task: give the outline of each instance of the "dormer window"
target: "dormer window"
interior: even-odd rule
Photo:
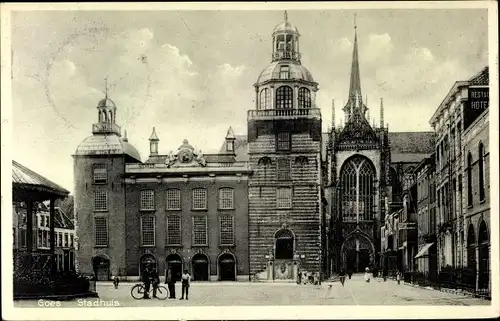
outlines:
[[[234,150],[234,140],[227,140],[226,145],[226,151],[231,152],[235,151]]]
[[[280,71],[280,79],[289,79],[290,77],[290,67],[287,65],[283,66],[281,66]]]

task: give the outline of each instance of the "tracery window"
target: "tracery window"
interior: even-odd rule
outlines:
[[[291,109],[293,105],[293,90],[291,87],[287,86],[282,86],[277,89],[276,94],[276,109]]]
[[[373,220],[373,210],[375,194],[374,184],[375,180],[375,171],[371,162],[365,158],[359,157],[354,157],[346,162],[341,173],[342,199],[342,206],[343,219],[347,221],[366,220]]]
[[[304,87],[303,87],[299,89],[298,94],[298,104],[299,104],[298,108],[304,109],[307,108],[311,108],[311,95],[310,90]]]

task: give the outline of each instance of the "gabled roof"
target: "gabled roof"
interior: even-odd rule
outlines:
[[[61,211],[69,217],[67,218],[74,219],[74,199],[73,195],[69,195],[66,199],[56,200],[55,205],[55,207],[60,208]]]
[[[469,85],[472,86],[488,86],[489,84],[489,67],[487,66],[477,74],[470,79],[469,81]]]
[[[247,161],[249,160],[248,153],[248,147],[247,136],[245,135],[234,135],[235,140],[235,144],[234,149],[236,155],[235,160],[239,162],[240,161]],[[222,145],[219,150],[220,155],[221,154],[225,154],[227,153],[225,139]]]
[[[418,154],[430,154],[434,151],[435,147],[435,132],[389,132],[389,141],[390,145],[391,153],[396,153],[403,154],[401,153]]]
[[[22,165],[15,161],[12,161],[13,166],[12,169],[12,175],[13,187],[16,187],[24,189],[35,190],[51,193],[60,196],[67,196],[69,193],[69,191],[39,174]]]

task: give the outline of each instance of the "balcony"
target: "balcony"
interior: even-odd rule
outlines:
[[[321,119],[321,113],[319,108],[309,108],[305,109],[273,109],[251,110],[248,111],[248,120],[263,120],[286,119]]]
[[[295,60],[300,61],[301,57],[301,54],[297,52],[285,51],[276,51],[273,56],[273,60],[287,59],[291,59]]]
[[[92,132],[93,134],[100,133],[113,133],[120,134],[121,130],[120,126],[116,125],[118,124],[108,123],[94,123],[92,127]]]

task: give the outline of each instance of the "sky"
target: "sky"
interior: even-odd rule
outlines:
[[[271,36],[273,28],[284,19],[282,11],[156,11],[18,11],[12,13],[12,75],[13,159],[45,176],[73,192],[73,154],[81,141],[91,135],[92,124],[97,121],[97,102],[104,97],[106,76],[108,80],[108,96],[117,104],[117,121],[145,161],[149,154],[149,137],[154,126],[159,139],[159,153],[175,152],[185,138],[201,152],[214,153],[222,144],[229,125],[236,134],[246,134],[246,112],[255,107],[255,91],[253,85],[260,73],[271,61]],[[288,19],[299,29],[302,62],[320,85],[315,102],[322,112],[324,132],[331,126],[332,98],[335,102],[337,126],[345,118],[341,109],[347,99],[354,34],[353,16],[356,11],[362,93],[369,109],[370,120],[379,123],[380,98],[384,99],[385,119],[391,131],[430,131],[429,119],[456,81],[469,79],[488,64],[487,10],[483,9],[466,9],[444,10],[413,9],[373,10],[288,10]]]

